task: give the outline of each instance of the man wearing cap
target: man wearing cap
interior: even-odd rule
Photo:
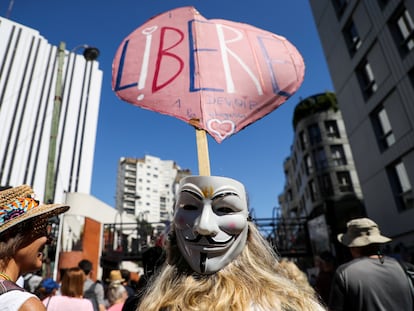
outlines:
[[[47,229],[48,219],[68,210],[69,206],[55,204],[41,205],[34,197],[33,189],[26,185],[16,187],[0,191],[0,310],[6,310],[11,311],[18,310],[22,311],[27,310],[35,311],[40,310],[45,310],[44,306],[38,298],[33,294],[26,291],[21,287],[16,284],[17,279],[24,274],[42,269],[43,251],[48,239],[48,234]]]
[[[352,220],[347,223],[347,229],[346,233],[337,235],[339,242],[348,247],[351,253],[353,260],[338,267],[335,274],[329,301],[329,310],[334,311],[344,310],[361,311],[381,310],[385,311],[394,310],[413,310],[413,302],[411,296],[408,280],[400,265],[395,259],[383,255],[381,251],[381,246],[386,243],[391,241],[391,239],[382,235],[376,223],[368,218],[361,218]]]

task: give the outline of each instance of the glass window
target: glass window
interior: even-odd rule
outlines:
[[[398,161],[398,162],[390,166],[388,170],[390,181],[394,194],[397,204],[397,206],[400,211],[409,209],[414,207],[414,197],[412,187],[404,164],[402,161]]]
[[[327,120],[324,122],[326,133],[326,135],[331,138],[340,138],[340,135],[338,127],[336,120]]]
[[[327,167],[328,166],[327,159],[325,151],[323,147],[322,147],[315,149],[313,153],[315,162],[315,166],[317,170],[321,170]]]
[[[318,194],[315,183],[312,179],[310,182],[309,180],[309,189],[312,202],[313,202],[318,199]]]
[[[307,154],[304,158],[305,167],[306,171],[307,176],[308,175],[313,173],[313,166],[311,157],[308,155]]]
[[[348,0],[332,0],[332,2],[333,4],[338,17],[341,17],[343,14],[347,6],[348,2]]]
[[[327,196],[333,195],[334,191],[333,192],[332,182],[330,177],[329,174],[324,174],[319,177],[318,176],[318,181],[321,192],[322,195]]]
[[[311,145],[314,145],[321,142],[321,134],[319,126],[316,123],[309,126],[308,125],[309,138]]]
[[[408,11],[404,6],[400,6],[395,12],[389,21],[388,25],[393,36],[397,46],[400,52],[404,55],[414,49],[414,24],[413,19]]]
[[[387,113],[384,107],[382,105],[374,111],[371,117],[375,133],[376,133],[378,143],[381,151],[383,151],[387,149],[395,143],[395,137],[392,130],[391,124],[388,117]]]
[[[299,134],[300,146],[302,151],[306,149],[307,145],[307,140],[306,135],[304,131],[301,131]]]
[[[332,158],[332,164],[335,166],[339,166],[348,164],[346,159],[344,150],[342,145],[334,145],[330,146]]]
[[[397,24],[402,40],[401,45],[402,45],[409,51],[413,49],[414,47],[414,24],[412,19],[409,13],[405,8],[402,13],[398,18],[397,20]]]
[[[345,39],[351,56],[353,56],[358,49],[360,48],[361,44],[361,39],[354,23],[351,19],[343,30],[343,34]]]
[[[341,172],[337,172],[337,178],[340,192],[353,192],[353,188],[352,181],[350,175],[348,171],[343,171]]]
[[[367,60],[363,60],[357,69],[357,73],[359,82],[364,95],[367,98],[371,96],[377,89],[378,87],[376,83],[374,75],[371,67]]]

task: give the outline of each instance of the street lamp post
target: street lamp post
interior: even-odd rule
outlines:
[[[46,176],[44,196],[44,202],[47,204],[54,202],[56,187],[56,175],[57,175],[55,166],[56,156],[57,139],[59,132],[59,123],[62,104],[62,99],[63,91],[62,86],[63,74],[63,70],[65,59],[65,55],[66,43],[62,41],[59,45],[57,55],[57,68],[55,89],[54,102],[52,116],[47,164],[46,171]],[[74,52],[79,48],[84,48],[83,57],[88,61],[96,60],[99,55],[99,51],[97,48],[86,45],[81,45],[71,50],[70,52]],[[59,258],[60,247],[62,231],[61,225],[63,214],[57,217],[56,222],[58,225],[58,232],[55,256],[55,265],[53,275],[56,279],[57,271],[57,262]]]
[[[66,46],[65,42],[60,42],[58,49],[57,57],[58,61],[55,89],[54,103],[52,117],[50,135],[48,157],[46,172],[46,177],[44,197],[44,203],[51,203],[54,201],[56,186],[56,173],[55,164],[57,139],[59,130],[59,123],[62,104],[62,96],[63,92],[62,85],[63,71],[65,56],[65,50]],[[97,48],[86,45],[81,45],[71,50],[72,53],[79,48],[84,48],[83,56],[88,61],[96,60],[99,55],[99,51]]]

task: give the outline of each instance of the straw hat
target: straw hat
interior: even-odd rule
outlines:
[[[17,225],[24,224],[30,220],[36,219],[35,225],[32,229],[32,231],[36,231],[42,225],[44,225],[44,221],[42,221],[62,213],[68,210],[69,206],[58,204],[48,204],[40,205],[39,202],[34,199],[34,191],[27,185],[20,186],[0,191],[0,235],[13,228],[16,228]]]
[[[367,218],[361,218],[352,220],[347,223],[347,232],[343,234],[339,234],[338,237],[339,242],[348,247],[360,247],[365,246],[371,244],[381,244],[386,243],[391,241],[391,239],[382,235],[381,234],[377,224],[373,221]]]
[[[110,274],[108,279],[106,279],[107,282],[114,283],[120,283],[125,281],[124,277],[123,279],[120,270],[112,270],[111,272],[110,270]]]

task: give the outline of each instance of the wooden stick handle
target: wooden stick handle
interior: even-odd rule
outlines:
[[[197,128],[196,129],[196,135],[197,147],[198,157],[199,175],[202,176],[210,176],[210,165],[209,158],[208,145],[207,136],[205,130]]]

